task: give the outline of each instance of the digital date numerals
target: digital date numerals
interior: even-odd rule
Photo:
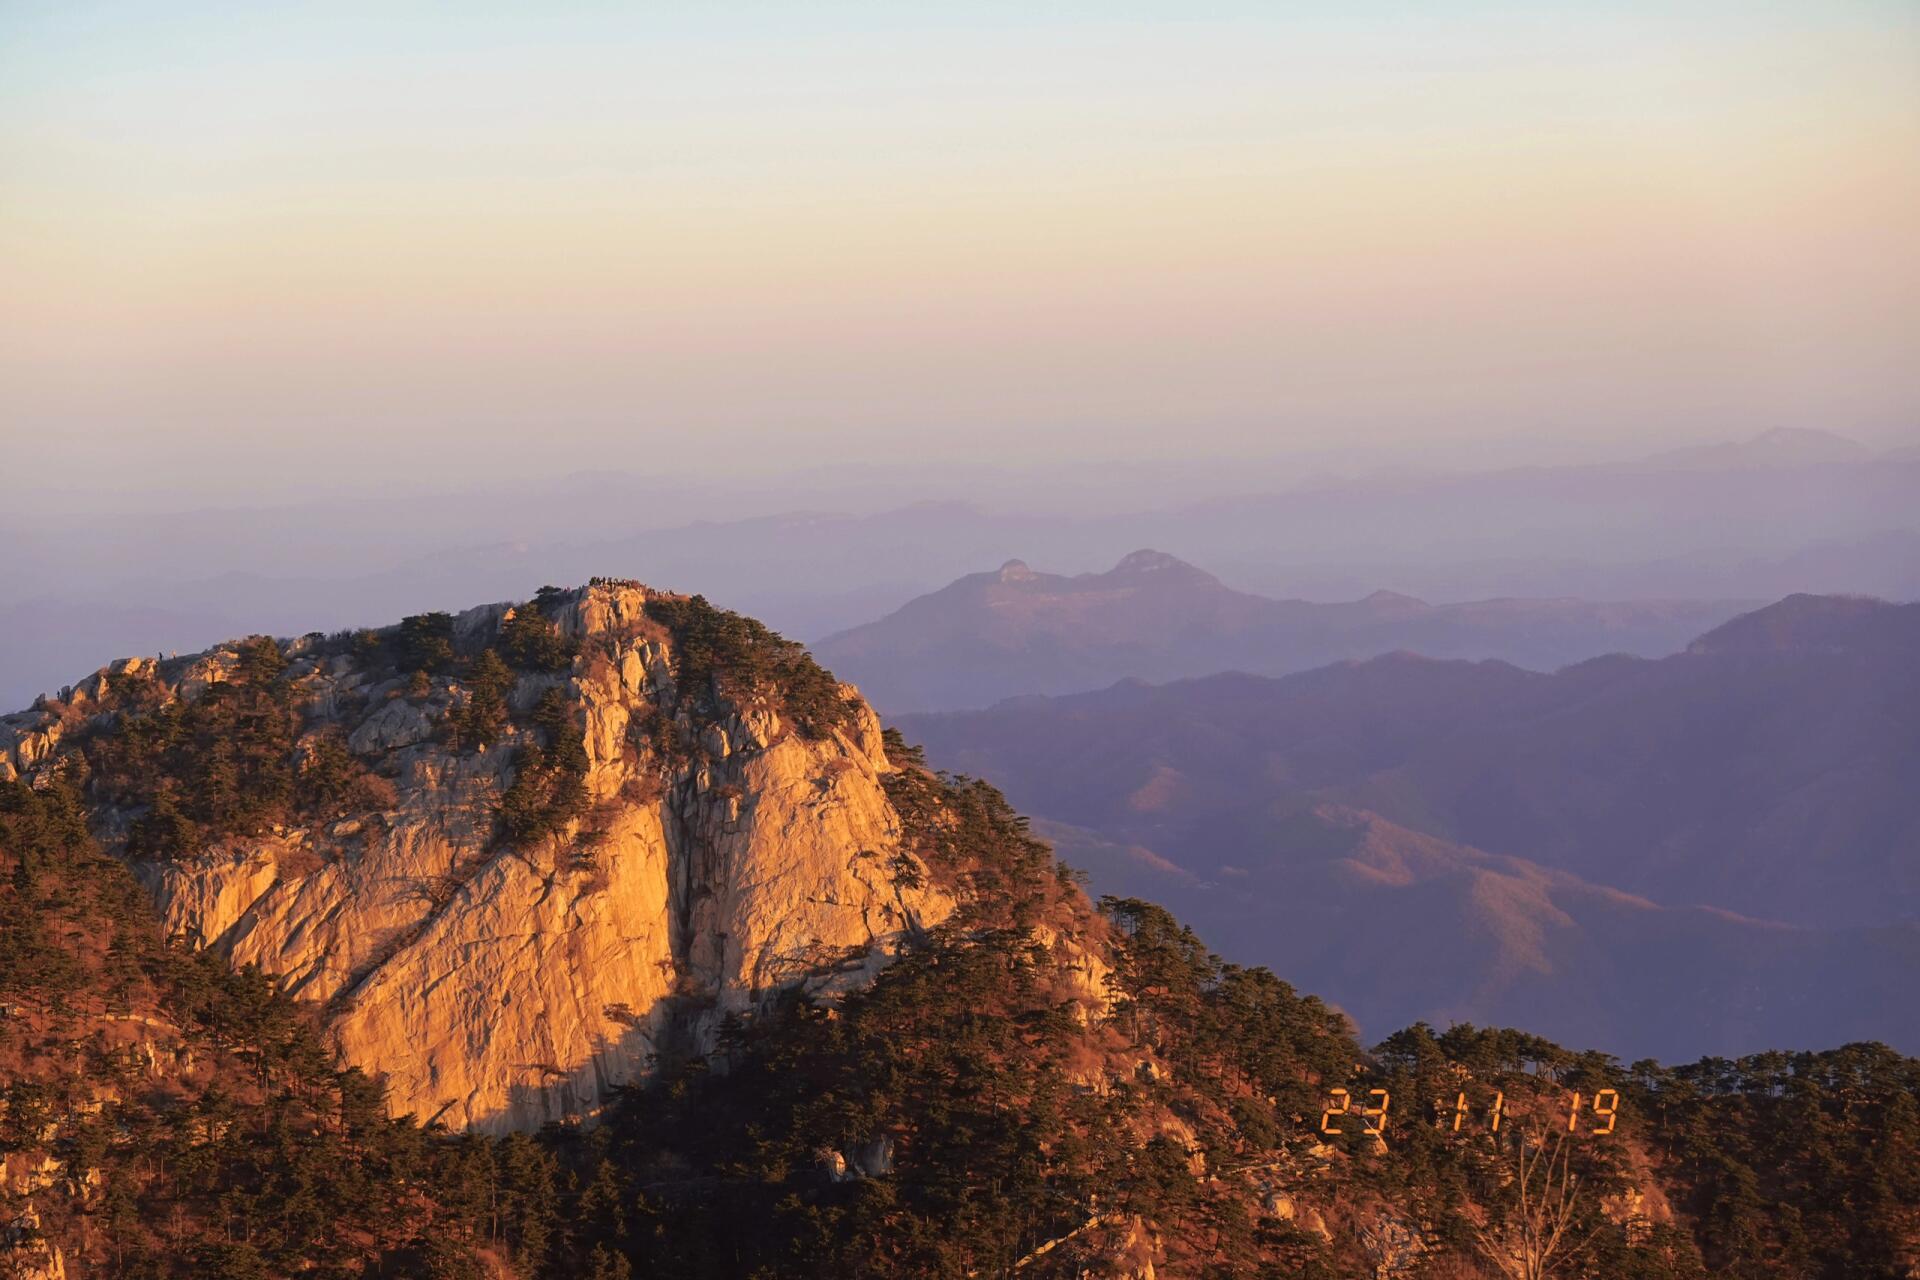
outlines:
[[[1359,1116],[1361,1123],[1360,1132],[1375,1136],[1382,1135],[1386,1126],[1391,1097],[1387,1090],[1377,1089],[1368,1092],[1369,1105],[1354,1110],[1352,1093],[1344,1087],[1329,1090],[1329,1101],[1321,1116],[1319,1132],[1337,1136],[1348,1131],[1339,1121],[1347,1115]],[[1619,1095],[1616,1089],[1603,1089],[1590,1096],[1574,1091],[1570,1095],[1566,1117],[1566,1132],[1581,1133],[1582,1116],[1590,1116],[1594,1122],[1584,1131],[1590,1135],[1605,1136],[1614,1133],[1618,1118]],[[1485,1108],[1477,1123],[1484,1124],[1487,1132],[1499,1132],[1506,1115],[1504,1091],[1495,1091],[1490,1105]],[[1457,1096],[1451,1113],[1451,1130],[1457,1133],[1470,1124],[1476,1124],[1468,1094],[1463,1090]]]
[[[1468,1119],[1469,1111],[1468,1094],[1463,1091],[1457,1095],[1452,1122],[1452,1131],[1459,1132]],[[1499,1130],[1504,1114],[1504,1092],[1496,1091],[1488,1116],[1489,1132],[1495,1132]]]
[[[1594,1116],[1605,1121],[1604,1126],[1596,1124],[1588,1131],[1592,1134],[1604,1136],[1613,1133],[1617,1121],[1618,1093],[1611,1089],[1604,1089],[1593,1095],[1591,1101],[1591,1111]],[[1572,1096],[1567,1125],[1568,1132],[1577,1132],[1581,1114],[1581,1095],[1576,1091]]]
[[[1355,1112],[1351,1110],[1352,1097],[1346,1088],[1335,1088],[1329,1091],[1329,1106],[1323,1111],[1319,1132],[1337,1135],[1347,1131],[1336,1122],[1339,1117],[1351,1114],[1361,1117],[1361,1132],[1377,1136],[1384,1132],[1391,1096],[1387,1090],[1377,1089],[1369,1091],[1368,1098],[1372,1104]]]

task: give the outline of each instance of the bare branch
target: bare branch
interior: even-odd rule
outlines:
[[[1544,1140],[1533,1144],[1527,1131],[1521,1129],[1516,1153],[1514,1201],[1505,1217],[1475,1230],[1476,1242],[1488,1260],[1509,1280],[1546,1280],[1586,1247],[1591,1235],[1569,1246],[1568,1234],[1577,1221],[1580,1203],[1580,1178],[1571,1172],[1571,1148],[1564,1134],[1557,1135],[1550,1147]]]

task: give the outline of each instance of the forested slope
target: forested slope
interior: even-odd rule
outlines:
[[[1340,1012],[1265,971],[1225,964],[1163,909],[1135,898],[1093,902],[993,787],[927,771],[917,752],[889,733],[881,782],[899,829],[893,874],[952,912],[907,931],[889,964],[845,968],[835,984],[791,983],[767,1004],[722,1015],[712,1039],[666,1037],[646,1076],[615,1090],[599,1117],[491,1138],[389,1114],[376,1061],[347,1065],[324,1033],[326,1008],[289,998],[275,979],[164,936],[144,889],[88,828],[82,782],[59,769],[0,785],[0,1145],[6,1269],[15,1275],[584,1277],[1359,1276],[1495,1277],[1554,1260],[1571,1277],[1893,1277],[1913,1274],[1920,1198],[1920,1065],[1873,1044],[1666,1068],[1564,1049],[1521,1031],[1412,1027],[1366,1050]],[[682,643],[681,679],[729,649]]]

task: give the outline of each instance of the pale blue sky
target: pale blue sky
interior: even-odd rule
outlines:
[[[293,468],[351,477],[364,453],[454,477],[510,475],[535,439],[561,472],[583,464],[703,467],[829,457],[1159,455],[1354,448],[1413,456],[1547,441],[1570,452],[1814,425],[1891,443],[1915,432],[1920,395],[1908,334],[1920,329],[1920,21],[1912,4],[1638,5],[97,5],[0,3],[0,422],[13,476],[95,467],[128,484],[270,484]]]

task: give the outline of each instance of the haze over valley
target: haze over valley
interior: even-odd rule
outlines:
[[[1243,594],[1347,603],[1384,590],[1441,605],[1504,598],[1624,603],[1702,622],[1793,592],[1852,592],[1906,600],[1920,594],[1920,454],[1864,446],[1824,432],[1771,432],[1733,446],[1569,466],[1383,473],[1351,454],[1349,479],[1285,460],[1194,460],[1165,479],[1159,466],[961,468],[889,467],[769,478],[598,472],[463,491],[365,490],[292,503],[280,497],[176,510],[154,495],[131,511],[97,493],[71,495],[64,518],[30,504],[0,518],[13,553],[0,580],[0,702],[17,706],[118,655],[199,648],[251,627],[292,635],[524,592],[528,583],[578,581],[617,564],[652,582],[683,584],[809,642],[862,626],[958,579],[1018,559],[1045,573],[1101,572],[1143,546],[1187,560]],[[1546,663],[1623,648],[1651,654],[1689,634],[1686,624],[1614,639],[1603,621],[1587,643],[1572,636],[1541,648],[1461,652]],[[1070,689],[1107,683],[1096,673]]]

